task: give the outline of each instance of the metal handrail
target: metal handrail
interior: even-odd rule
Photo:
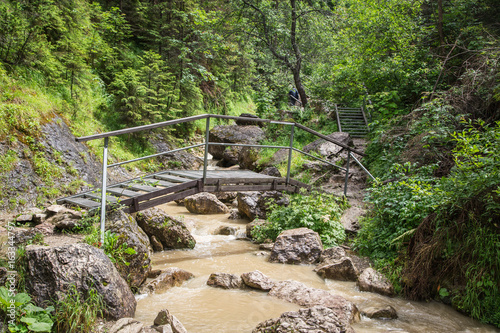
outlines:
[[[369,172],[352,154],[353,152],[364,157],[364,153],[357,151],[346,145],[298,123],[292,122],[277,121],[266,119],[208,114],[200,115],[135,127],[87,136],[75,138],[76,142],[84,142],[104,138],[101,196],[101,220],[100,224],[101,238],[102,243],[104,240],[106,203],[106,193],[107,171],[108,167],[113,167],[146,159],[184,150],[205,146],[204,153],[204,162],[202,184],[205,184],[208,164],[208,147],[211,145],[255,147],[281,149],[288,149],[289,151],[287,166],[286,185],[290,183],[290,175],[292,155],[293,150],[298,152],[344,171],[346,173],[344,191],[344,197],[347,193],[347,187],[349,172],[349,164],[351,156],[372,179],[373,177]],[[202,119],[206,119],[206,123],[205,142],[200,144],[190,146],[167,151],[113,164],[107,164],[109,137],[169,126],[193,121]],[[244,144],[218,143],[209,141],[210,118],[240,120],[276,124],[291,126],[290,142],[289,146],[258,145]],[[343,168],[328,161],[315,156],[293,147],[294,133],[295,126],[327,141],[335,144],[347,150],[348,154],[347,159],[347,167]]]

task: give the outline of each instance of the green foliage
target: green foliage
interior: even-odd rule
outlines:
[[[498,224],[500,218],[500,122],[488,126],[482,121],[462,121],[464,129],[453,133],[446,131],[440,136],[440,127],[434,127],[434,133],[427,132],[428,138],[437,142],[451,139],[455,147],[452,151],[453,165],[446,177],[437,178],[434,174],[438,165],[419,166],[412,163],[394,164],[386,177],[390,182],[375,182],[367,195],[367,199],[374,207],[364,221],[355,245],[361,253],[372,257],[378,267],[387,272],[408,297],[417,299],[443,297],[440,286],[445,288],[457,308],[484,322],[500,326],[499,300],[500,290],[497,282],[500,278],[500,266]],[[434,118],[423,116],[418,124],[423,125],[412,129],[427,131],[429,125],[425,122]]]
[[[105,307],[102,297],[94,288],[90,288],[86,295],[81,295],[76,288],[75,285],[71,285],[65,294],[60,293],[60,299],[55,303],[56,310],[54,314],[55,327],[57,332],[71,333],[88,332],[92,331],[98,317],[102,318]]]
[[[280,233],[285,230],[303,227],[311,229],[318,232],[325,247],[330,247],[340,245],[345,239],[346,235],[340,220],[343,211],[349,206],[345,199],[328,194],[322,194],[314,192],[309,195],[296,194],[290,195],[290,204],[287,206],[279,206],[274,203],[270,204],[270,213],[267,218],[267,223],[262,226],[255,226],[252,231],[252,236],[256,241],[261,242],[267,239],[275,240]]]
[[[6,288],[2,286],[0,288],[0,310],[6,318],[12,308],[14,312],[14,320],[9,321],[8,328],[10,332],[51,332],[53,324],[50,314],[54,309],[54,307],[50,306],[44,309],[36,306],[31,302],[31,297],[25,293],[15,293],[15,295]]]
[[[86,236],[84,240],[86,243],[96,247],[102,248],[105,253],[115,265],[120,266],[128,266],[131,264],[126,260],[127,256],[132,255],[137,253],[134,249],[128,246],[126,242],[121,242],[118,235],[108,230],[105,231],[104,236],[104,240],[102,245],[100,239],[100,231],[98,228],[94,228],[94,231],[90,235]]]

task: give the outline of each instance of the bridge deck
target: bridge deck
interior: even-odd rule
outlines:
[[[310,189],[309,185],[290,179],[288,185],[285,178],[275,177],[261,174],[246,170],[207,170],[205,183],[203,183],[203,170],[169,170],[111,185],[106,187],[107,205],[121,205],[124,211],[130,213],[139,211],[172,201],[181,199],[200,192],[262,191],[276,190],[281,191],[298,192],[301,188]],[[58,204],[67,204],[81,207],[90,210],[99,208],[101,199],[101,188],[96,189],[56,200]]]

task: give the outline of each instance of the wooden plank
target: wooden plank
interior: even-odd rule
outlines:
[[[269,191],[273,190],[273,184],[257,185],[253,185],[249,184],[247,185],[221,185],[219,188],[217,185],[213,185],[205,186],[204,189],[205,192],[225,192],[248,191]],[[288,187],[284,184],[282,185],[276,185],[276,190],[284,190]]]
[[[100,203],[87,199],[79,197],[75,197],[73,198],[68,198],[64,199],[65,203],[67,203],[82,207],[88,209],[92,209],[96,208],[100,206]]]
[[[184,177],[185,178],[194,179],[198,179],[202,178],[202,173],[201,175],[197,175],[192,173],[190,173],[187,171],[179,171],[175,170],[177,171],[168,171],[167,173],[171,175]]]
[[[178,183],[167,182],[167,181],[157,179],[149,178],[145,178],[144,181],[144,183],[148,184],[151,186],[157,185],[159,186],[168,187],[177,185]]]
[[[190,181],[190,179],[183,178],[176,176],[166,174],[162,173],[163,174],[159,174],[155,175],[155,177],[160,179],[176,183],[182,183]]]
[[[171,187],[160,189],[156,191],[144,194],[139,194],[138,199],[140,201],[144,201],[152,199],[161,196],[175,192],[177,192],[188,189],[193,188],[198,186],[198,182],[195,180],[196,181],[192,181],[184,183],[179,184]],[[132,203],[132,199],[126,199],[121,201],[121,203],[127,206],[131,204]]]
[[[286,180],[273,177],[269,177],[271,178],[207,178],[205,182],[206,185],[211,185],[216,184],[220,180],[221,185],[222,184],[253,184],[272,183],[274,179],[278,179],[278,182],[283,182]]]
[[[110,193],[116,196],[137,197],[135,196],[138,196],[142,194],[140,193],[128,190],[124,188],[117,187],[113,187],[111,188],[107,188],[105,192]]]
[[[158,188],[156,187],[145,185],[134,183],[130,183],[127,187],[127,189],[131,189],[137,191],[152,192],[157,190]]]
[[[100,202],[102,197],[100,193],[95,193],[89,192],[91,193],[87,193],[83,196],[98,200]],[[106,198],[106,202],[115,203],[117,202],[117,197],[111,195],[107,195]]]
[[[154,207],[158,205],[173,201],[182,199],[188,196],[193,195],[199,192],[197,188],[193,188],[180,192],[164,196],[151,200],[139,203],[138,208],[142,210],[149,208]],[[133,207],[129,207],[122,210],[127,213],[131,213],[135,212]]]

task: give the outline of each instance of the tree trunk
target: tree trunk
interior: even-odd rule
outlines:
[[[295,64],[292,69],[295,85],[300,97],[301,104],[304,108],[307,104],[307,96],[301,81],[300,73],[301,69],[302,56],[298,45],[296,39],[296,27],[297,23],[296,2],[295,0],[289,0],[292,8],[292,13],[291,32],[290,39],[292,47],[295,57]]]

